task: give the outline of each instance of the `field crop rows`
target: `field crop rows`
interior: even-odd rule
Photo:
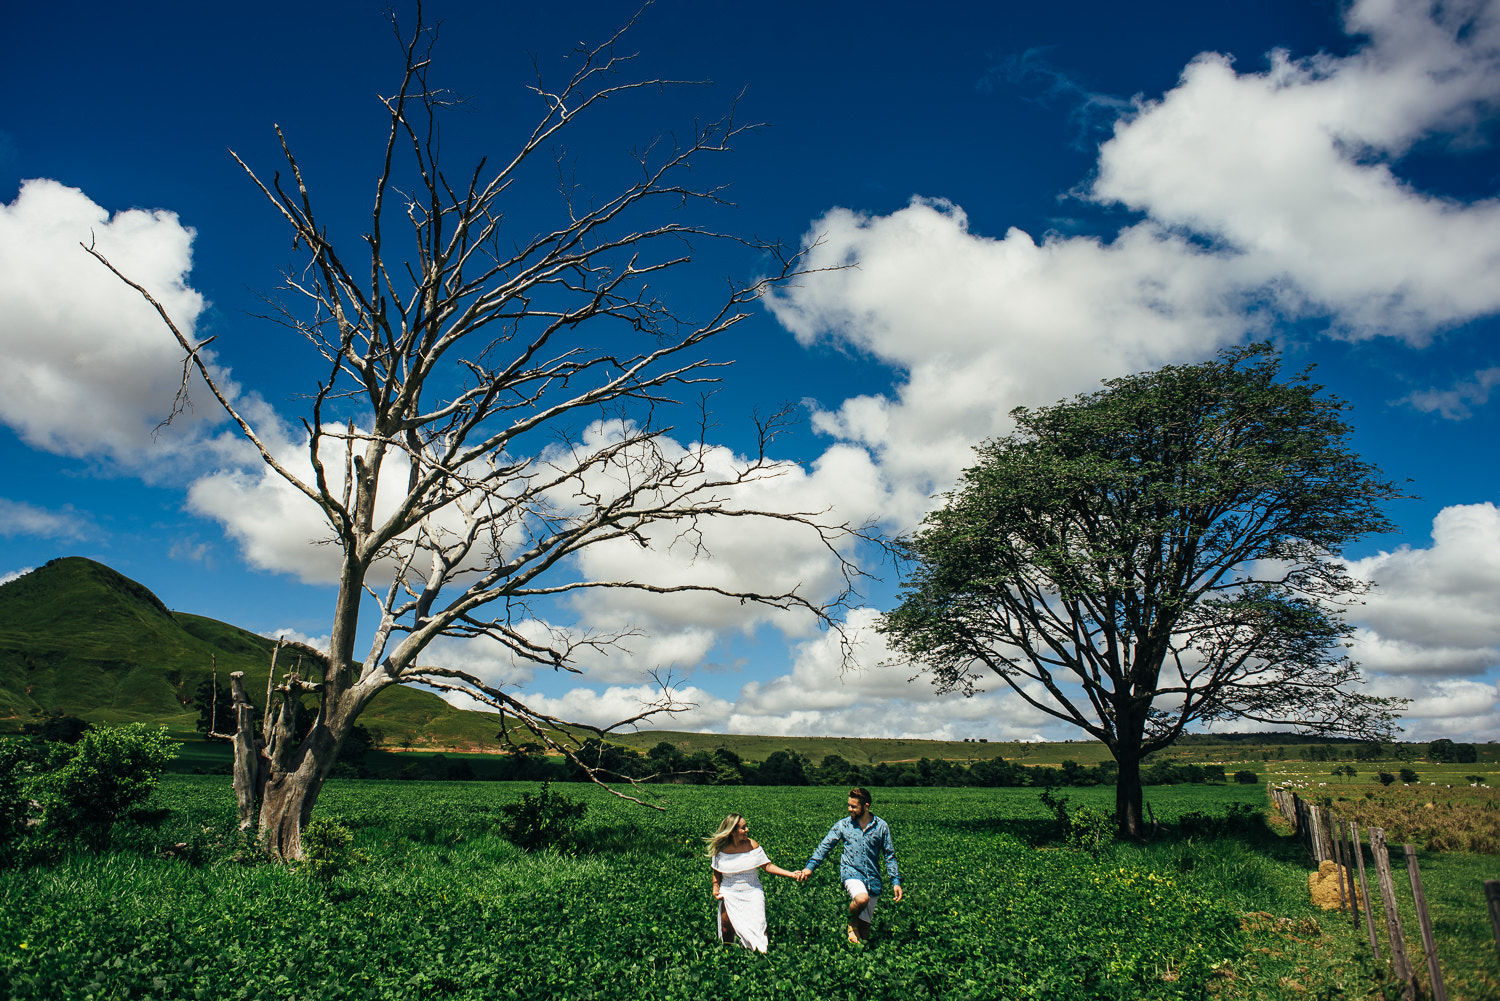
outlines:
[[[548,998],[759,999],[910,997],[969,998],[1293,998],[1311,989],[1365,996],[1373,971],[1358,959],[1357,940],[1306,905],[1303,865],[1233,840],[1113,847],[1098,856],[1031,845],[1048,824],[1033,790],[877,789],[875,808],[895,829],[908,900],[880,906],[874,943],[863,949],[843,942],[843,896],[831,865],[805,886],[767,877],[771,953],[762,957],[714,941],[708,871],[700,841],[729,810],[746,814],[773,861],[796,868],[843,809],[842,789],[671,788],[667,812],[645,811],[589,788],[561,787],[591,805],[578,851],[524,854],[492,831],[500,805],[535,787],[494,783],[331,782],[318,811],[353,828],[363,861],[329,882],[286,867],[236,860],[231,842],[233,803],[220,777],[171,776],[160,795],[173,814],[163,827],[104,857],[75,857],[49,869],[0,872],[0,998]],[[1219,814],[1229,801],[1261,801],[1260,788],[1195,787],[1155,798],[1160,820],[1190,811]],[[1103,802],[1113,790],[1079,790],[1076,802]],[[1274,911],[1245,932],[1243,913]],[[152,856],[150,848],[178,844],[175,859]],[[1482,995],[1449,985],[1454,1001]]]

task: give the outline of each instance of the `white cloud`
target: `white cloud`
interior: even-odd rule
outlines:
[[[1370,42],[1345,58],[1321,55],[1299,60],[1277,51],[1267,72],[1237,74],[1226,57],[1205,53],[1185,68],[1177,88],[1122,119],[1101,150],[1092,196],[1146,213],[1154,223],[1214,237],[1240,273],[1274,295],[1282,309],[1295,314],[1332,314],[1336,327],[1354,338],[1390,333],[1423,344],[1432,332],[1500,309],[1500,288],[1492,279],[1500,259],[1500,201],[1489,199],[1468,204],[1418,191],[1395,176],[1391,163],[1431,134],[1468,128],[1500,98],[1500,6],[1480,3],[1439,4],[1369,0],[1351,7],[1345,20],[1351,33],[1367,35]]]
[[[259,635],[272,640],[284,640],[289,643],[299,643],[326,654],[331,646],[331,635],[314,636],[289,628],[282,628],[262,631]]]
[[[1351,56],[1298,59],[1277,52],[1265,73],[1236,73],[1227,58],[1207,53],[1192,62],[1173,91],[1123,117],[1101,151],[1088,199],[1126,205],[1145,217],[1107,240],[1008,231],[1000,240],[971,232],[961,207],[922,197],[883,218],[835,209],[813,224],[805,240],[812,268],[854,267],[811,275],[769,303],[777,318],[805,344],[827,338],[869,353],[906,374],[894,395],[862,396],[814,410],[817,429],[874,451],[887,482],[887,516],[897,528],[908,529],[969,461],[971,444],[1011,430],[1008,412],[1092,389],[1101,378],[1206,357],[1220,346],[1269,331],[1277,318],[1326,316],[1345,337],[1394,335],[1422,345],[1433,331],[1500,311],[1500,200],[1466,203],[1418,191],[1396,177],[1391,164],[1418,141],[1472,128],[1500,99],[1500,5],[1432,5],[1384,0],[1355,4],[1348,13],[1349,29],[1370,39]]]
[[[1434,388],[1409,394],[1404,400],[1418,410],[1427,413],[1435,412],[1450,420],[1464,420],[1472,416],[1471,406],[1482,406],[1488,402],[1491,391],[1496,385],[1500,385],[1500,367],[1491,367],[1475,372],[1471,378],[1461,380],[1447,390],[1441,390]]]
[[[581,579],[714,588],[733,594],[780,594],[794,590],[816,604],[832,600],[844,586],[837,559],[814,530],[797,522],[758,516],[712,516],[701,519],[686,533],[684,523],[662,522],[643,531],[646,547],[626,539],[590,546],[576,558]],[[655,666],[694,666],[708,654],[713,636],[728,631],[748,632],[766,622],[791,635],[809,635],[815,627],[812,617],[703,591],[663,595],[630,588],[603,588],[579,592],[573,602],[582,622],[591,628],[613,631],[635,627],[658,637],[676,636],[670,647],[654,650]],[[714,491],[728,512],[800,513],[818,521],[864,523],[880,502],[882,483],[866,451],[837,445],[807,468],[784,462],[741,483]],[[700,453],[706,479],[730,481],[751,461],[724,448],[710,447]],[[689,449],[669,440],[659,445],[673,462],[687,454]],[[844,538],[836,543],[846,552],[852,541]]]
[[[1413,700],[1404,710],[1402,723],[1404,730],[1401,740],[1430,740],[1445,736],[1459,740],[1488,739],[1500,730],[1500,684],[1467,678],[1432,679],[1376,678],[1370,686],[1371,695],[1408,697]]]
[[[612,725],[642,713],[644,707],[657,701],[663,694],[662,690],[651,685],[632,686],[610,686],[602,692],[580,686],[558,697],[533,694],[523,695],[524,701],[533,709],[560,719],[603,727]],[[680,703],[692,703],[697,707],[688,713],[672,715],[660,714],[641,724],[643,729],[652,727],[677,729],[689,726],[687,719],[720,719],[729,711],[730,703],[694,686],[670,688],[669,696]]]
[[[95,532],[95,528],[87,517],[74,510],[69,504],[60,511],[51,511],[31,504],[0,498],[0,536],[29,536],[74,541],[87,538]]]
[[[50,180],[25,181],[14,203],[0,206],[0,311],[7,319],[0,327],[0,348],[7,360],[0,372],[0,418],[32,446],[68,456],[103,455],[134,464],[150,446],[152,429],[170,410],[182,367],[179,349],[150,305],[79,248],[94,237],[102,254],[152,291],[190,336],[204,306],[202,297],[186,285],[194,233],[171,212],[132,210],[111,215],[78,190]]]
[[[906,738],[957,739],[982,736],[1002,740],[1037,740],[1050,719],[992,678],[994,691],[966,698],[957,694],[938,695],[925,677],[911,678],[912,669],[890,662],[890,651],[874,629],[879,613],[869,608],[858,608],[847,616],[847,639],[854,655],[846,662],[838,634],[826,632],[797,644],[790,673],[767,680],[745,683],[733,701],[717,700],[684,714],[677,726],[693,729],[775,735],[884,736]]]
[[[1431,548],[1418,549],[1406,546],[1350,563],[1351,574],[1376,584],[1352,618],[1366,628],[1357,639],[1354,657],[1387,674],[1476,673],[1500,663],[1500,555],[1500,509],[1491,503],[1446,507],[1433,520]]]
[[[847,342],[906,373],[895,398],[865,395],[813,413],[815,428],[875,452],[889,498],[885,513],[899,528],[910,528],[929,507],[931,494],[949,488],[958,471],[971,462],[973,443],[1011,430],[1009,411],[1019,405],[1038,405],[1096,387],[1100,379],[1201,356],[1242,337],[1255,321],[1241,311],[1237,284],[1223,279],[1235,263],[1206,253],[1190,242],[1147,226],[1132,227],[1107,244],[1088,238],[1048,238],[1039,244],[1017,228],[998,240],[970,233],[963,209],[945,202],[915,198],[907,208],[881,218],[836,209],[815,223],[807,238],[813,267],[831,267],[857,260],[858,266],[812,276],[771,301],[772,312],[805,344],[826,338]]]
[[[160,427],[172,411],[183,371],[183,353],[157,313],[141,296],[86,253],[80,245],[92,242],[118,269],[151,292],[187,337],[193,337],[206,303],[187,283],[195,232],[170,211],[132,209],[111,215],[79,190],[48,179],[25,180],[14,202],[0,205],[0,347],[7,363],[0,369],[0,422],[12,427],[28,446],[66,456],[109,460],[148,480],[191,474],[214,462],[248,460],[248,446],[236,433],[222,430],[224,416],[197,375],[189,386],[194,405]],[[215,365],[211,349],[200,352],[227,396],[268,435],[279,433],[273,414],[258,396],[241,393],[229,372]]]
[[[0,586],[7,584],[35,570],[35,567],[23,567],[19,569],[0,574]]]

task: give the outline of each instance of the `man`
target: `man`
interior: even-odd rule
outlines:
[[[891,832],[887,823],[871,813],[871,794],[861,786],[849,790],[847,803],[848,815],[833,826],[803,868],[793,876],[804,882],[839,841],[844,842],[840,862],[840,877],[850,897],[847,937],[852,944],[859,944],[868,939],[876,901],[882,890],[880,859],[884,857],[886,870],[892,884],[894,901],[901,902],[903,894]]]

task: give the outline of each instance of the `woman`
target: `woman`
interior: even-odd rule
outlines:
[[[719,902],[718,913],[720,941],[729,942],[737,938],[742,946],[764,953],[768,950],[764,894],[758,871],[763,868],[770,874],[795,879],[796,875],[771,863],[765,852],[748,834],[748,823],[742,815],[730,813],[713,836],[707,839],[707,853],[711,860],[713,896]]]

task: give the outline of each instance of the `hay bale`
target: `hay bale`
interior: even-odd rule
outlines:
[[[1348,894],[1347,877],[1340,875],[1344,871],[1332,860],[1325,860],[1320,865],[1318,871],[1310,874],[1308,880],[1312,901],[1323,910],[1338,910],[1340,906],[1340,878],[1346,879],[1344,893],[1346,899]],[[1363,907],[1363,899],[1356,881],[1354,890],[1360,906]]]

